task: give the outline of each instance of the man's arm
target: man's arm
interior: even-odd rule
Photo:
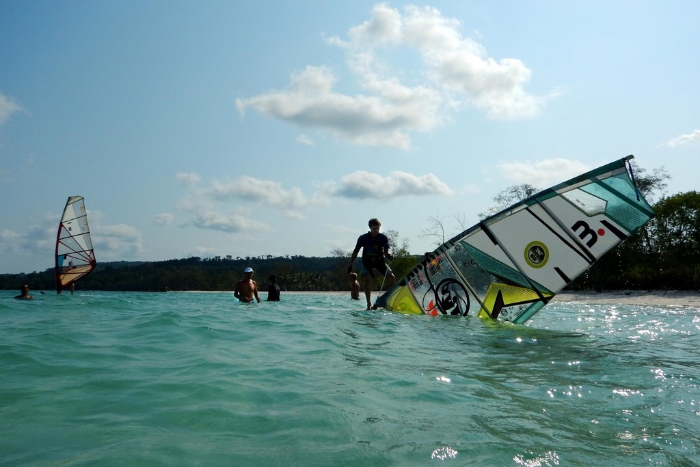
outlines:
[[[347,269],[349,275],[352,271],[352,267],[354,263],[357,258],[361,246],[358,238],[358,241],[354,250],[353,251],[349,265]]]
[[[258,290],[257,285],[255,281],[253,281],[253,292],[256,299],[259,304],[260,300],[260,299],[258,295]]]
[[[239,299],[240,301],[240,289],[239,291],[240,282],[238,282],[235,287],[234,292],[234,297]]]
[[[384,250],[384,255],[385,259],[392,260],[393,258],[393,257],[390,253],[390,245],[387,237],[386,245],[385,243]]]

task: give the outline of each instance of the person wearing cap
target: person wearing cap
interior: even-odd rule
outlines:
[[[256,299],[259,304],[260,300],[256,282],[251,279],[254,272],[250,266],[244,269],[244,278],[237,283],[234,292],[234,297],[238,298],[241,302],[248,303],[252,302],[254,298]]]

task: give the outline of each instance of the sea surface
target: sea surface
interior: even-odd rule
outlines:
[[[700,308],[551,303],[525,325],[498,324],[471,317],[432,317],[363,310],[363,302],[349,300],[349,293],[282,293],[281,303],[238,304],[230,293],[125,293],[76,291],[75,296],[33,291],[34,301],[13,300],[16,291],[0,291],[0,466],[330,466],[700,466]]]

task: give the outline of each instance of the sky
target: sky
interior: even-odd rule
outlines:
[[[74,1],[0,1],[0,273],[43,271],[52,266],[59,217],[69,196],[84,195],[97,261],[154,261],[191,257],[283,255],[328,256],[335,250],[350,251],[372,217],[380,218],[383,231],[396,230],[415,255],[434,249],[429,218],[441,219],[450,238],[494,204],[493,197],[508,186],[528,183],[542,189],[631,154],[646,171],[663,167],[670,176],[666,196],[700,188],[700,71],[700,2],[694,1],[436,1],[418,4],[353,1]]]

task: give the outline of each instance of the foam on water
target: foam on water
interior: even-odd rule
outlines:
[[[349,300],[348,294],[283,294],[282,301],[243,306],[226,293],[128,293],[78,292],[74,295],[35,294],[34,301],[13,301],[14,292],[1,291],[0,300],[0,465],[424,465],[428,464],[542,466],[571,465],[696,465],[700,456],[700,332],[700,310],[695,308],[551,303],[525,326],[491,323],[476,318],[412,316],[362,310],[362,302]]]

